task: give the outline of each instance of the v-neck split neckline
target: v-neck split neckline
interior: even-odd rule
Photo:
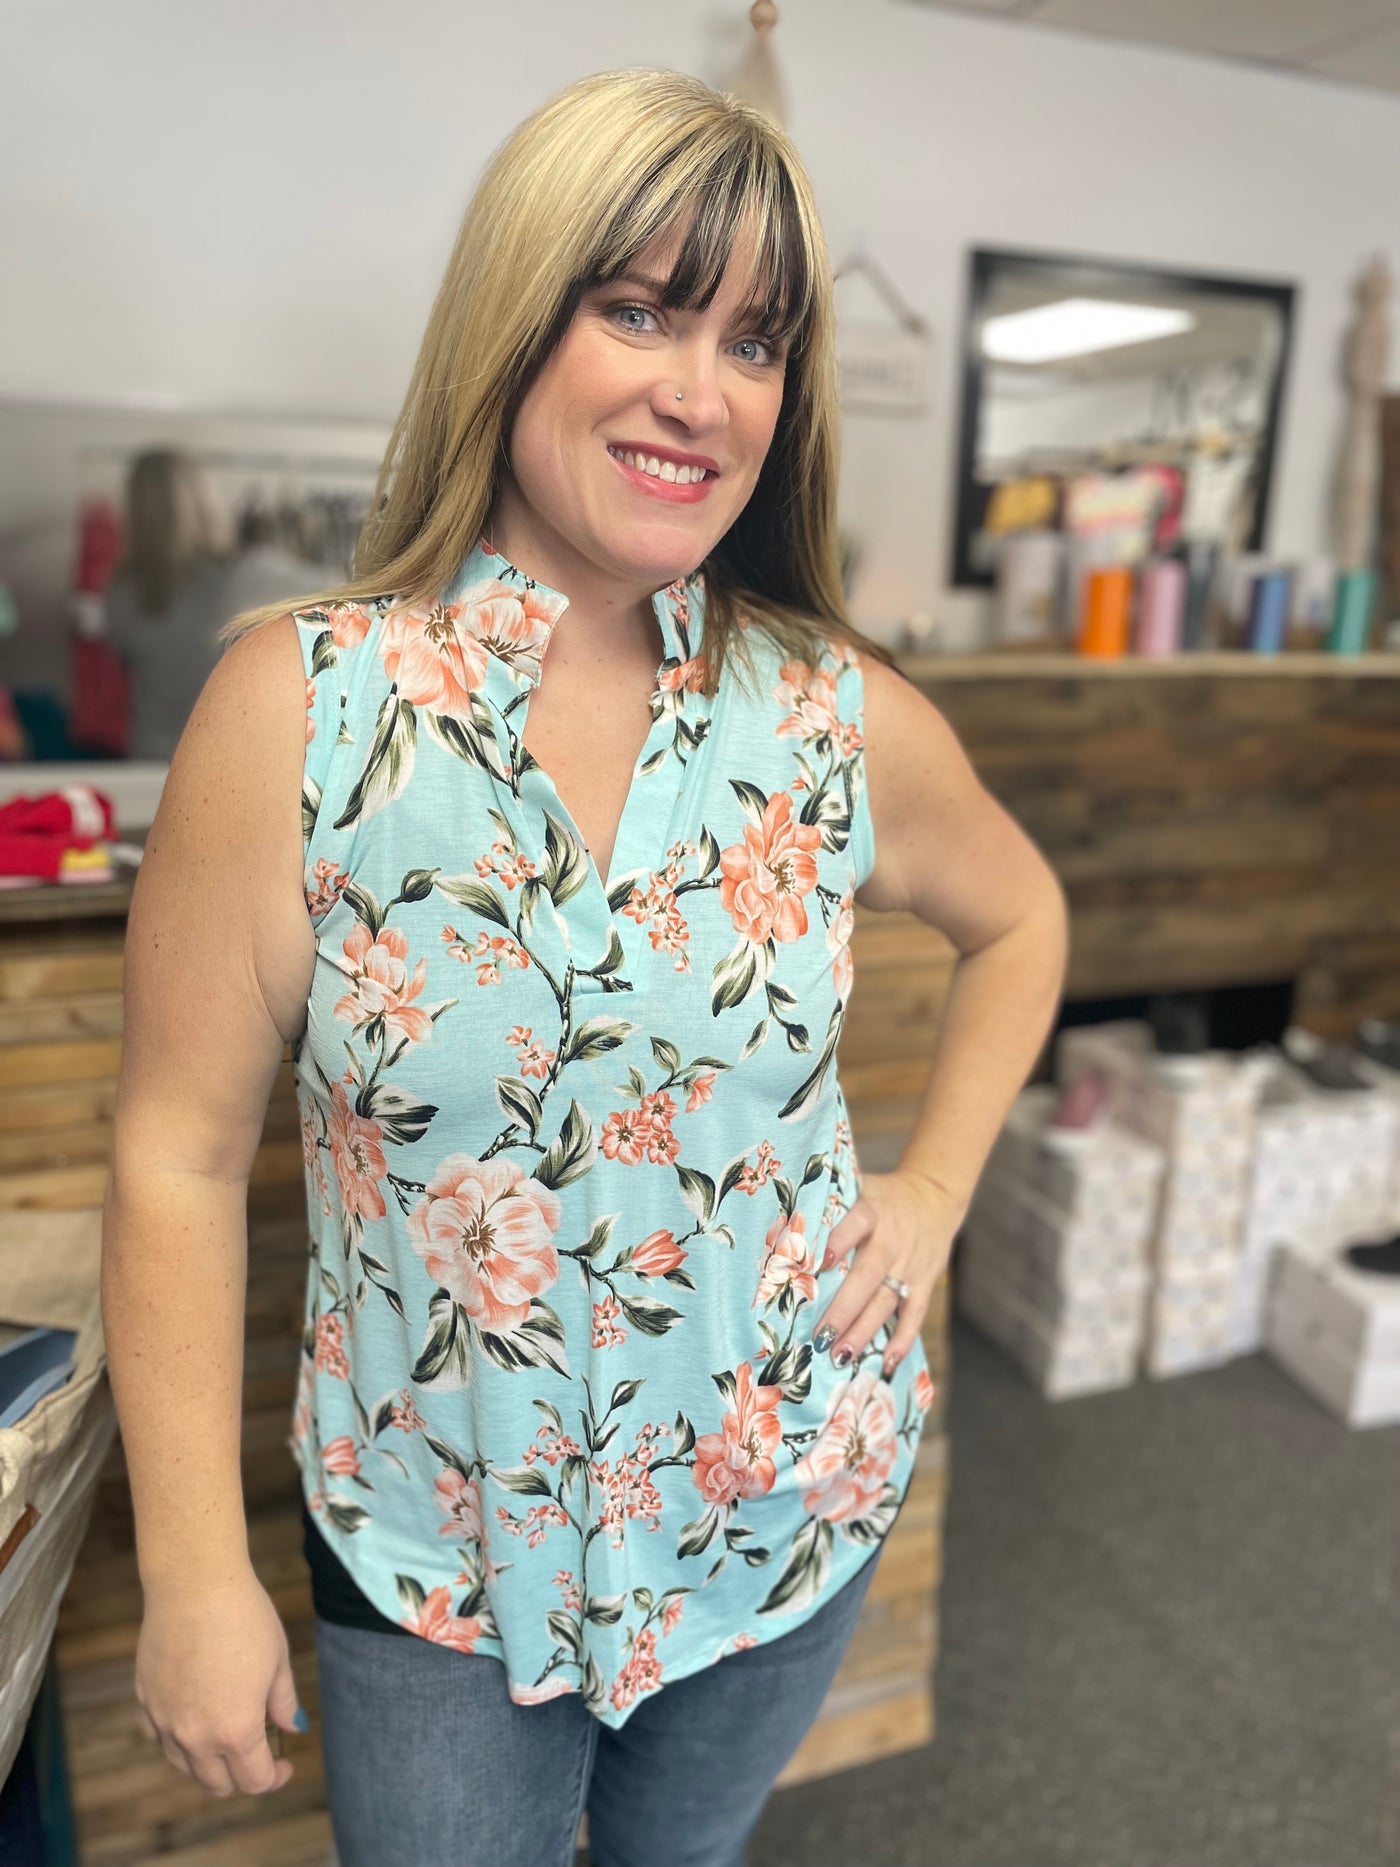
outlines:
[[[703,744],[713,701],[690,684],[703,630],[704,580],[699,570],[654,592],[651,600],[663,643],[650,697],[652,722],[634,763],[613,843],[607,878],[602,877],[580,829],[547,770],[523,744],[530,700],[541,679],[549,641],[569,602],[567,595],[514,566],[481,535],[440,597],[447,604],[462,603],[493,582],[512,595],[528,592],[526,633],[498,641],[482,637],[488,660],[480,691],[491,712],[500,765],[497,782],[514,793],[524,813],[530,846],[525,852],[537,870],[557,877],[565,851],[550,827],[551,818],[577,843],[584,874],[576,890],[557,882],[551,891],[557,920],[575,965],[575,989],[581,992],[631,990],[648,947],[645,917],[622,912],[636,886],[646,893],[653,874],[665,866],[689,762]]]

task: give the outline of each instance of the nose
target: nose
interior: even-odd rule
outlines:
[[[692,431],[713,430],[726,424],[727,412],[716,357],[706,346],[677,344],[668,359],[668,367],[661,371],[652,391],[653,410],[658,416],[678,419]]]

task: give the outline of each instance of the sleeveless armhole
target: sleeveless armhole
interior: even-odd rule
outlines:
[[[862,741],[850,761],[849,769],[853,803],[850,843],[853,865],[853,888],[858,889],[873,871],[876,856],[874,829],[868,794],[864,743],[865,727],[865,695],[864,664],[858,650],[850,649],[851,659],[841,674],[845,689],[841,697],[840,716],[843,721],[853,724]]]
[[[340,672],[337,648],[324,612],[315,610],[293,611],[306,684],[307,729],[301,789],[303,860],[310,861],[313,840],[331,760],[331,754],[340,726]]]

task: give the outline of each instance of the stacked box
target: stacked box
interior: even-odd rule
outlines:
[[[1363,1053],[1358,1053],[1355,1060],[1359,1068],[1369,1076],[1383,1099],[1397,1107],[1397,1137],[1387,1182],[1384,1225],[1390,1230],[1400,1229],[1400,1072],[1389,1068]]]
[[[1047,1125],[1061,1094],[1052,1084],[1023,1089],[990,1156],[961,1231],[955,1294],[959,1308],[1008,1353],[1048,1399],[1067,1398],[1131,1384],[1141,1350],[1145,1308],[1151,1278],[1148,1251],[1163,1165],[1162,1151],[1112,1124],[1089,1134],[1064,1136]]]
[[[1266,1314],[1266,1350],[1310,1393],[1352,1428],[1400,1423],[1400,1278],[1356,1269],[1337,1248],[1326,1254],[1287,1242],[1278,1248]]]
[[[1274,1053],[1257,1105],[1253,1174],[1243,1228],[1234,1336],[1238,1353],[1252,1352],[1264,1346],[1271,1259],[1282,1246],[1329,1257],[1340,1243],[1386,1234],[1393,1227],[1395,1162],[1400,1151],[1400,1097],[1381,1086],[1356,1090],[1327,1090],[1316,1085],[1281,1054]]]
[[[1093,1068],[1106,1076],[1114,1119],[1164,1152],[1165,1170],[1151,1246],[1153,1284],[1142,1364],[1149,1375],[1160,1378],[1219,1365],[1233,1356],[1240,1271],[1242,1222],[1251,1176],[1255,1102],[1269,1058],[1261,1054],[1214,1051],[1183,1057],[1157,1055],[1149,1024],[1142,1020],[1123,1020],[1063,1030],[1056,1044],[1056,1077],[1065,1086]]]

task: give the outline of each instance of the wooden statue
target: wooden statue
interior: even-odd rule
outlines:
[[[1386,383],[1388,344],[1388,307],[1394,283],[1386,260],[1377,254],[1355,285],[1359,313],[1347,342],[1344,361],[1345,376],[1351,391],[1351,404],[1339,466],[1335,514],[1335,547],[1339,571],[1365,569],[1372,563],[1378,502],[1380,465],[1380,402]]]
[[[781,125],[785,117],[785,99],[776,59],[770,40],[779,18],[779,12],[774,0],[754,0],[749,16],[754,35],[743,60],[726,87],[736,96],[754,105]]]

